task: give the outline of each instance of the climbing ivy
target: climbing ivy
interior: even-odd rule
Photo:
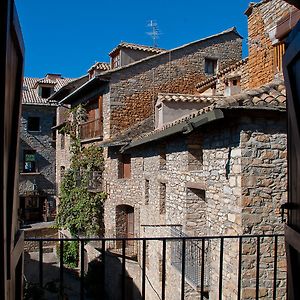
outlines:
[[[88,189],[90,177],[93,171],[103,172],[104,168],[103,149],[94,145],[86,147],[82,147],[80,141],[80,122],[85,120],[86,113],[84,107],[80,105],[71,110],[68,123],[62,128],[60,132],[70,135],[70,145],[71,159],[70,168],[65,173],[61,183],[60,192],[60,197],[56,219],[56,223],[59,228],[69,229],[72,235],[82,234],[88,236],[93,236],[103,234],[103,208],[104,202],[107,196],[105,192],[92,193]]]

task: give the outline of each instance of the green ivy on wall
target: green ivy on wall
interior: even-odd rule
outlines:
[[[97,146],[93,145],[86,147],[82,147],[80,141],[80,123],[85,120],[86,113],[83,107],[80,105],[70,111],[69,121],[60,131],[70,136],[70,143],[71,161],[70,168],[66,171],[62,180],[59,198],[58,212],[56,218],[56,223],[59,228],[69,229],[72,235],[76,236],[80,234],[88,236],[103,235],[104,224],[103,226],[103,210],[104,202],[107,196],[105,192],[90,192],[88,188],[91,175],[94,171],[102,173],[104,169],[103,149]]]

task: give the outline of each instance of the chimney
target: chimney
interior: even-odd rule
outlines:
[[[57,79],[61,79],[61,77],[62,79],[61,74],[47,73],[49,74],[46,74],[45,78],[51,80],[56,81]]]

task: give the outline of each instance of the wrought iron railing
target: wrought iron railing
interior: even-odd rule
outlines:
[[[91,171],[89,175],[88,189],[92,191],[98,191],[102,190],[102,171]]]
[[[80,124],[80,136],[82,140],[95,138],[99,138],[103,136],[103,125],[101,119],[97,119],[89,121]]]
[[[210,299],[258,299],[262,297],[266,299],[285,299],[286,272],[284,242],[284,235],[270,235],[218,236],[190,237],[184,236],[144,238],[76,238],[65,239],[53,238],[28,238],[24,241],[29,244],[38,243],[38,253],[30,255],[36,259],[36,265],[38,265],[37,282],[41,287],[45,287],[45,279],[49,262],[45,255],[49,250],[49,244],[58,243],[57,266],[58,271],[59,293],[62,298],[69,291],[64,282],[68,277],[64,252],[66,243],[70,241],[77,241],[79,249],[79,261],[76,276],[78,283],[78,299],[90,299],[88,292],[87,280],[86,249],[90,242],[95,243],[99,255],[96,259],[101,266],[99,275],[92,278],[97,281],[97,299],[109,299],[108,293],[116,293],[114,299],[130,300],[135,299],[149,299],[150,290],[154,290],[161,300],[169,299],[171,294],[180,286],[178,298],[182,300],[190,297],[190,289],[186,289],[188,284],[193,288],[197,299],[207,299],[208,295]],[[129,240],[138,243],[137,263],[126,256],[126,246]],[[159,246],[161,267],[150,269],[155,265],[151,260],[155,251],[150,250],[151,245]],[[121,251],[117,256],[109,251],[109,243],[117,241],[121,244]],[[135,297],[130,292],[129,285],[135,284]],[[139,266],[138,271],[133,277],[133,263]],[[112,262],[118,263],[118,269],[113,267]],[[149,251],[153,251],[149,258]],[[156,275],[153,270],[160,273]],[[111,284],[115,284],[113,289]]]
[[[208,290],[209,286],[210,265],[209,258],[209,244],[210,240],[204,240],[206,239],[198,240],[186,240],[185,252],[185,269],[186,279],[195,287],[200,289],[202,280],[203,279],[204,290]],[[182,239],[171,241],[171,263],[180,273],[182,270],[182,257],[183,259],[182,250]],[[175,227],[171,227],[171,237],[189,237],[185,233]],[[201,274],[204,274],[204,278],[201,277]],[[206,269],[201,272],[202,268]]]

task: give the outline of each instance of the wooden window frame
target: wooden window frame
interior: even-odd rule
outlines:
[[[127,179],[131,178],[131,155],[129,154],[121,154],[118,160],[118,178],[121,179]]]

